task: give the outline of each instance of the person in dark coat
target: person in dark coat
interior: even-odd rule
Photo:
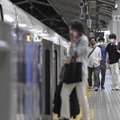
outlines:
[[[63,79],[65,67],[65,64],[62,68],[60,75],[60,78],[61,80],[56,89],[54,96],[54,100],[53,105],[54,103],[53,111],[56,115],[57,113],[60,118],[61,104],[61,94],[60,96],[61,92],[63,83]],[[80,112],[80,107],[78,101],[77,95],[76,92],[76,88],[74,88],[70,96],[70,111],[71,117],[74,117],[75,119],[76,115],[78,115]]]

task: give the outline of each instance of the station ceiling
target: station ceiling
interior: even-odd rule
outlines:
[[[39,20],[55,31],[59,34],[68,39],[68,29],[67,24],[73,19],[80,19],[82,23],[83,23],[87,34],[88,34],[90,30],[105,29],[106,29],[109,22],[112,18],[112,13],[115,8],[116,2],[119,0],[9,0],[12,2]],[[92,24],[90,25],[90,21],[88,20],[92,20]],[[93,28],[91,29],[89,29],[88,26],[90,26]],[[80,3],[82,2],[83,4]]]

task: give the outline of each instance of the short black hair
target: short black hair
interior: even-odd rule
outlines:
[[[81,20],[76,19],[74,20],[70,23],[70,25],[71,27],[79,32],[83,34],[84,32],[84,28],[81,22],[79,21]]]
[[[98,42],[102,41],[105,42],[105,41],[104,37],[100,37],[98,40]]]
[[[109,37],[109,39],[116,39],[117,38],[115,34],[110,34]]]
[[[95,39],[96,43],[97,41],[96,37],[92,37],[88,39],[90,40],[88,41],[91,41],[91,39]]]

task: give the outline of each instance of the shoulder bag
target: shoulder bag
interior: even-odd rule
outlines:
[[[77,61],[76,60],[77,56],[78,57],[76,52],[74,57],[72,57],[71,61],[73,61],[69,64],[66,64],[66,67],[63,80],[65,82],[63,83],[69,84],[73,83],[82,82],[82,63]],[[76,46],[77,48],[78,43]]]

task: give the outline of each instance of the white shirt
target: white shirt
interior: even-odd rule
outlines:
[[[88,66],[91,67],[98,67],[100,65],[101,55],[101,49],[98,47],[96,47],[94,51],[92,53],[88,59]],[[90,47],[88,49],[88,56],[90,53],[93,49],[94,48]]]

